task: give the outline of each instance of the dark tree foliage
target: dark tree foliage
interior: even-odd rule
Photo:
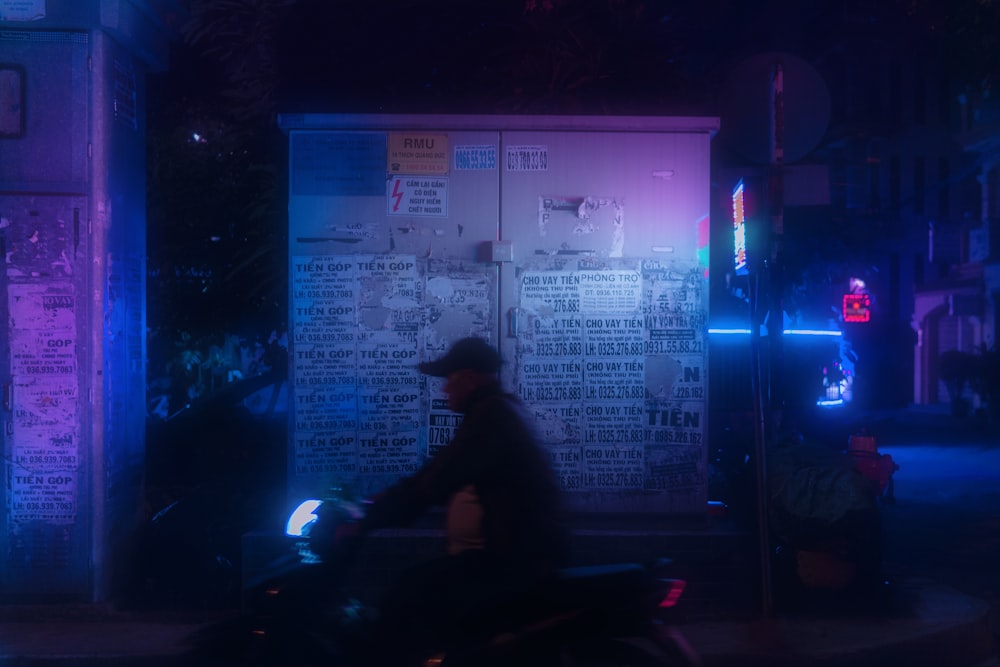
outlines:
[[[181,42],[173,47],[170,71],[152,77],[149,87],[147,150],[148,292],[151,378],[190,376],[194,366],[207,364],[210,348],[224,349],[226,336],[237,335],[250,343],[282,328],[286,316],[287,216],[283,213],[285,193],[284,140],[274,123],[274,70],[267,65],[275,50],[256,29],[270,22],[266,14],[281,2],[195,2]],[[249,44],[259,44],[255,59],[247,54]],[[233,368],[240,365],[231,358],[216,362]]]
[[[412,0],[373,4],[300,0],[282,25],[279,55],[283,111],[486,113],[623,113],[641,103],[676,104],[682,75],[672,58],[672,19],[651,3],[634,0],[584,0],[543,2],[510,0],[484,0],[473,3],[451,0],[429,3]]]
[[[508,0],[369,3],[332,2],[328,0],[191,0],[182,40],[174,46],[170,71],[152,78],[149,88],[148,177],[149,276],[150,372],[153,377],[203,362],[211,346],[223,347],[223,335],[262,336],[283,328],[287,310],[287,141],[275,124],[277,112],[597,113],[678,112],[685,97],[677,92],[688,85],[671,59],[671,19],[643,1],[624,0],[524,3]]]

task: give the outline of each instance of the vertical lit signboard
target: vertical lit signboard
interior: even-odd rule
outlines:
[[[736,275],[745,275],[749,273],[748,267],[745,204],[744,193],[746,189],[742,178],[737,184],[732,193],[733,226],[734,242],[734,263],[733,267]]]

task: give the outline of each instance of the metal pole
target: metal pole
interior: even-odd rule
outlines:
[[[769,408],[774,421],[771,426],[778,426],[785,400],[784,391],[783,336],[784,323],[783,296],[784,281],[783,252],[783,190],[784,138],[783,69],[780,61],[774,64],[770,79],[770,171],[768,189],[769,212],[771,221],[770,234],[770,251],[768,271],[769,298],[768,302],[770,310],[768,331],[771,363],[770,371]]]
[[[765,618],[773,615],[773,601],[770,540],[768,514],[767,457],[768,429],[779,425],[783,399],[782,377],[784,370],[782,340],[783,327],[783,279],[781,261],[783,226],[783,147],[784,117],[783,94],[783,66],[777,61],[770,75],[770,164],[768,184],[768,205],[771,222],[769,233],[770,249],[763,278],[767,294],[765,302],[769,308],[768,330],[767,401],[764,396],[764,369],[761,361],[759,305],[759,275],[752,276],[750,283],[752,382],[755,419],[755,441],[759,551],[761,574],[761,612]]]
[[[772,615],[773,609],[770,542],[769,535],[766,457],[767,430],[763,394],[763,371],[761,362],[760,331],[760,321],[758,307],[759,274],[755,270],[748,278],[749,292],[751,357],[751,383],[753,396],[757,505],[758,540],[759,546],[761,598],[761,612],[766,619]]]

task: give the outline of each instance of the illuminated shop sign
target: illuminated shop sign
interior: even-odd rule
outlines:
[[[870,321],[870,296],[867,294],[845,294],[843,298],[843,306],[842,310],[844,321],[857,323]]]
[[[737,275],[748,275],[746,227],[745,220],[745,202],[744,195],[745,187],[742,178],[737,184],[732,193],[734,248],[734,270]]]

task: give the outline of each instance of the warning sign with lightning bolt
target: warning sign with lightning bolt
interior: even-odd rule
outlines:
[[[439,177],[395,175],[387,180],[387,213],[392,216],[415,216],[448,217],[448,177]]]

